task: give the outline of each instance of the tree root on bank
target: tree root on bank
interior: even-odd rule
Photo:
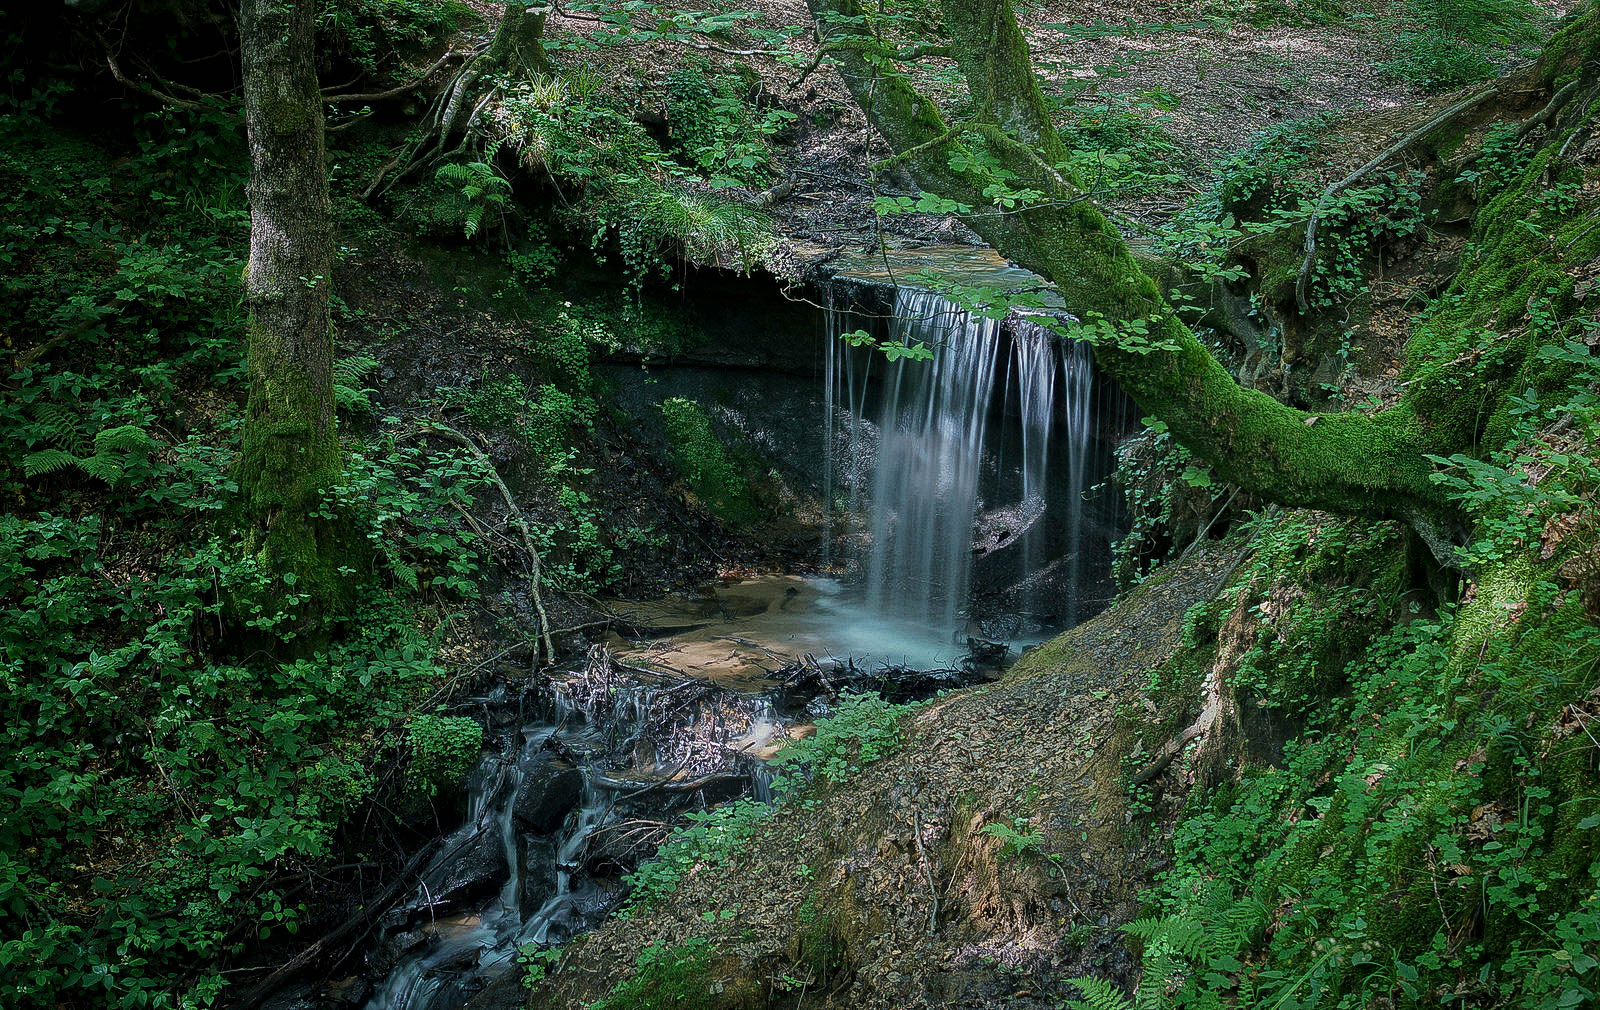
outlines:
[[[1470,111],[1498,93],[1498,85],[1482,90],[1452,105],[1418,129],[1408,134],[1347,176],[1328,187],[1318,200],[1308,220],[1302,260],[1296,274],[1295,295],[1298,308],[1302,316],[1309,313],[1308,289],[1310,273],[1316,257],[1318,228],[1321,215],[1334,197],[1386,163],[1391,159],[1403,153],[1420,140],[1458,115]]]
[[[508,0],[496,29],[489,42],[471,52],[461,70],[435,98],[424,118],[425,126],[417,139],[381,168],[361,196],[364,200],[384,193],[413,172],[458,153],[467,145],[485,108],[506,86],[502,79],[480,96],[463,122],[462,116],[474,88],[483,80],[503,71],[508,79],[524,69],[545,75],[553,70],[543,47],[543,33],[551,7],[529,6],[521,0]],[[458,122],[465,137],[459,146],[447,152],[445,147],[457,130]]]
[[[1213,665],[1207,676],[1204,691],[1205,703],[1199,716],[1188,726],[1160,747],[1151,762],[1131,777],[1130,786],[1135,788],[1156,779],[1194,740],[1207,736],[1222,715],[1227,704],[1228,692],[1224,690],[1222,666],[1218,663]],[[1255,550],[1257,538],[1253,538],[1242,548],[1219,578],[1206,599],[1211,600],[1224,590],[1246,558]],[[1276,504],[1263,511],[1261,518],[1263,523],[1275,518],[1280,509]]]

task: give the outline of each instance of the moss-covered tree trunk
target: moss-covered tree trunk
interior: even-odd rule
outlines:
[[[345,599],[347,580],[338,573],[343,551],[336,523],[321,517],[323,493],[340,479],[341,461],[335,425],[330,307],[332,260],[331,210],[324,150],[324,124],[314,58],[314,4],[285,0],[244,0],[240,24],[245,112],[250,162],[251,241],[244,281],[249,318],[249,397],[241,452],[236,473],[240,490],[240,516],[248,547],[281,583],[274,591],[279,601],[304,596],[295,612],[305,624],[321,622]]]
[[[821,43],[838,63],[852,96],[923,189],[973,207],[962,218],[1002,254],[1053,280],[1081,320],[1103,320],[1105,331],[1143,329],[1139,341],[1097,340],[1096,359],[1147,411],[1166,422],[1179,442],[1209,462],[1224,479],[1282,504],[1407,519],[1428,538],[1437,555],[1446,549],[1444,533],[1457,518],[1432,480],[1428,453],[1445,455],[1470,448],[1475,432],[1440,425],[1420,411],[1415,395],[1380,414],[1302,412],[1238,383],[1170,307],[1117,231],[1063,166],[1067,153],[1054,128],[1031,65],[1029,48],[1008,0],[942,0],[945,30],[970,94],[972,117],[953,127],[895,66],[896,54],[869,29],[871,15],[855,0],[809,0]],[[1018,210],[997,210],[983,190],[1001,176],[1012,189],[1033,189],[1044,195]]]
[[[544,47],[544,32],[550,8],[543,4],[530,5],[521,0],[507,0],[500,23],[485,54],[489,69],[515,70],[525,68],[541,73],[549,73],[552,68]]]

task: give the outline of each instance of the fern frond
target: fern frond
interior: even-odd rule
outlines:
[[[22,461],[25,476],[29,478],[58,471],[70,467],[82,466],[80,459],[71,453],[58,449],[46,449],[28,454]]]
[[[104,429],[93,438],[97,457],[117,454],[147,457],[157,447],[154,439],[141,427],[129,424]]]
[[[356,386],[378,367],[379,361],[369,355],[360,354],[342,358],[334,362],[332,369],[334,381],[349,386]]]
[[[1148,917],[1136,920],[1123,927],[1126,933],[1144,942],[1147,948],[1154,948],[1164,944],[1170,946],[1177,953],[1192,960],[1209,952],[1211,948],[1209,930],[1204,923],[1176,915],[1158,917]]]
[[[124,475],[126,467],[123,461],[113,456],[105,455],[98,455],[88,458],[80,459],[77,464],[86,474],[104,481],[109,484],[116,484]]]
[[[1165,938],[1159,937],[1146,948],[1143,961],[1143,970],[1136,989],[1134,1003],[1137,1010],[1171,1010],[1175,1003],[1173,993],[1181,979],[1185,966],[1179,959],[1179,953]]]
[[[89,443],[82,432],[82,418],[79,412],[65,405],[52,401],[36,401],[30,408],[33,419],[48,441],[73,453],[81,453],[87,449]]]
[[[403,562],[391,560],[391,568],[396,578],[407,590],[416,591],[419,587],[419,579],[415,568]]]
[[[335,362],[332,368],[335,398],[338,407],[347,410],[365,412],[371,409],[370,394],[376,391],[363,385],[363,381],[368,374],[377,368],[379,361],[367,355],[355,355]]]
[[[1214,935],[1211,953],[1215,956],[1232,955],[1255,945],[1259,940],[1268,920],[1269,913],[1265,904],[1252,895],[1231,904],[1220,914]]]
[[[1069,1001],[1067,1005],[1072,1010],[1134,1010],[1133,1003],[1118,989],[1108,981],[1096,978],[1075,978],[1068,980],[1069,984],[1077,988],[1084,998],[1080,1000]]]

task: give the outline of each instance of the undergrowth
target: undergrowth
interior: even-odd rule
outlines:
[[[259,604],[267,578],[224,520],[236,488],[230,473],[242,424],[244,340],[238,278],[247,235],[243,139],[237,119],[207,110],[126,113],[131,129],[87,139],[56,127],[67,85],[39,82],[0,94],[0,328],[6,335],[6,378],[0,393],[0,491],[9,505],[0,522],[0,778],[0,1001],[9,1007],[85,1005],[152,1007],[203,1006],[222,997],[230,966],[327,915],[303,886],[314,870],[356,860],[346,821],[384,798],[377,755],[400,746],[412,714],[429,706],[446,675],[436,659],[439,620],[475,594],[484,552],[454,510],[473,506],[485,477],[469,458],[398,440],[395,424],[372,417],[367,359],[345,352],[338,370],[347,462],[344,484],[325,503],[375,548],[364,570],[347,573],[362,586],[359,605],[328,644],[265,648],[288,637],[284,614]],[[471,734],[461,723],[411,722],[419,769],[435,784],[458,771]]]

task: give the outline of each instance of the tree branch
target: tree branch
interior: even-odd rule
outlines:
[[[942,0],[944,19],[974,106],[985,119],[983,154],[1007,174],[1011,186],[1033,188],[1045,196],[1007,216],[985,213],[992,201],[982,193],[995,177],[975,168],[951,169],[950,161],[972,165],[981,158],[951,159],[942,147],[964,150],[936,107],[900,75],[840,37],[864,16],[858,0],[809,0],[821,43],[830,46],[848,89],[892,149],[917,153],[905,162],[921,188],[975,208],[961,218],[1002,255],[1054,281],[1074,315],[1116,335],[1094,339],[1096,360],[1143,408],[1167,423],[1178,441],[1210,463],[1222,479],[1279,504],[1408,519],[1454,515],[1433,483],[1426,455],[1449,443],[1449,434],[1424,433],[1408,405],[1372,417],[1357,413],[1315,414],[1292,409],[1261,391],[1241,387],[1172,310],[1111,222],[1089,201],[1075,178],[1056,167],[1068,160],[1033,73],[1027,43],[1006,0]],[[1131,327],[1143,330],[1143,345],[1119,338]],[[1433,530],[1449,524],[1435,517]]]
[[[454,58],[463,54],[459,51],[452,48],[430,67],[415,78],[385,91],[368,93],[322,95],[322,102],[329,104],[355,102],[367,102],[383,100],[411,92],[422,86],[438,71]]]

